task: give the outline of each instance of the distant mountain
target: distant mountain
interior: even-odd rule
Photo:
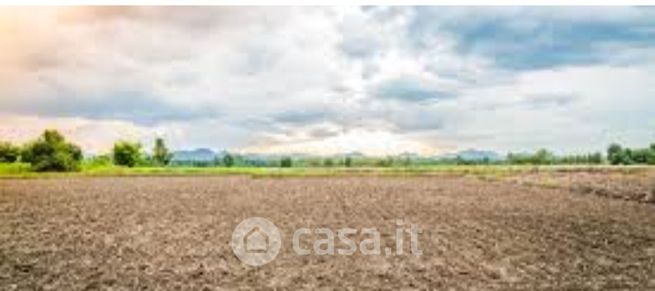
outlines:
[[[503,160],[502,156],[497,153],[493,151],[471,149],[461,151],[437,156],[436,158],[441,159],[454,159],[458,157],[464,160],[471,161],[480,161],[486,159],[490,161],[494,161]]]
[[[431,157],[423,156],[419,154],[410,152],[403,152],[393,157],[404,159],[454,159],[458,157],[464,160],[471,161],[481,161],[487,159],[490,161],[498,161],[504,158],[494,151],[490,151],[473,149],[468,149],[462,151],[435,156]],[[245,153],[233,154],[239,156],[245,160],[264,163],[268,161],[273,161],[278,160],[284,157],[290,157],[294,159],[321,158],[341,158],[345,156],[353,158],[363,158],[367,156],[359,152],[350,152],[326,156],[319,156],[301,153],[271,154]],[[223,151],[215,152],[210,149],[204,148],[199,148],[192,150],[181,150],[173,152],[173,161],[181,162],[185,161],[202,162],[209,162],[214,160],[215,158],[222,159],[228,152],[224,150]]]
[[[216,155],[211,149],[203,148],[199,148],[194,150],[182,150],[173,152],[173,161],[213,161]]]

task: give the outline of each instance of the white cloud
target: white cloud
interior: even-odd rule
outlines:
[[[12,8],[0,13],[0,112],[4,121],[0,130],[0,139],[22,140],[47,127],[59,127],[90,151],[106,151],[114,139],[124,137],[150,142],[155,135],[165,136],[174,148],[204,147],[262,151],[327,152],[356,151],[379,154],[411,151],[429,153],[474,147],[502,151],[548,147],[561,151],[595,150],[614,140],[637,145],[655,140],[653,76],[655,60],[651,43],[639,37],[655,33],[650,10],[627,8],[593,10],[591,20],[587,9],[489,9],[357,8],[295,8],[122,8]],[[580,47],[563,47],[557,56],[542,46],[560,41],[561,34],[546,32],[549,22],[575,28],[581,23],[591,32],[599,28],[597,39],[590,38],[591,59],[579,55]],[[516,39],[496,39],[474,35],[497,25],[500,32],[509,31]]]

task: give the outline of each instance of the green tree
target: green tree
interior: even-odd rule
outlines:
[[[634,154],[632,149],[630,148],[625,148],[622,152],[622,163],[627,165],[634,164]]]
[[[376,166],[381,167],[392,167],[394,162],[393,158],[394,157],[388,156],[384,158],[379,158],[375,163]]]
[[[345,167],[351,167],[352,165],[352,158],[349,156],[348,155],[345,159],[344,163]]]
[[[589,162],[592,164],[600,164],[603,162],[603,158],[601,153],[599,152],[597,152],[590,155]]]
[[[607,157],[609,162],[613,165],[617,165],[623,163],[624,159],[624,152],[622,148],[619,144],[615,143],[612,143],[608,148],[607,153]]]
[[[650,158],[651,152],[652,151],[648,148],[645,148],[641,149],[636,149],[632,150],[632,155],[631,159],[634,163],[639,164],[647,164]]]
[[[152,159],[156,165],[164,166],[169,164],[172,158],[172,152],[171,154],[165,144],[164,140],[161,138],[156,138],[155,140],[155,144],[154,146]]]
[[[537,165],[552,164],[554,161],[554,156],[552,153],[545,149],[539,149],[535,154],[532,159],[532,163]]]
[[[333,167],[334,165],[334,161],[330,158],[326,158],[324,161],[324,166],[327,167]]]
[[[8,142],[0,142],[0,162],[6,162],[11,163],[17,161],[20,155],[20,148]]]
[[[21,157],[24,162],[30,163],[32,168],[36,171],[73,171],[78,170],[83,157],[79,147],[71,143],[66,142],[65,137],[55,130],[46,130],[38,139],[27,144],[21,153]]]
[[[231,154],[227,153],[223,156],[223,165],[227,167],[232,167],[234,164],[235,159],[234,158]]]
[[[651,149],[649,153],[647,159],[647,164],[651,165],[655,165],[655,149]]]
[[[285,157],[281,159],[280,163],[280,167],[288,168],[292,167],[292,165],[293,163],[291,158],[289,157]]]
[[[112,153],[114,164],[123,166],[132,167],[136,165],[140,162],[142,158],[141,145],[138,143],[126,141],[119,141],[114,144],[113,148]]]

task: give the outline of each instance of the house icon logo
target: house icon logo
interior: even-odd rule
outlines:
[[[248,232],[244,238],[244,246],[247,253],[264,253],[268,250],[269,240],[268,236],[259,226],[255,226],[250,232]]]
[[[273,260],[277,255],[281,247],[281,237],[278,229],[270,220],[259,217],[253,217],[244,220],[238,224],[232,235],[231,246],[236,256],[244,263],[251,266],[261,266]]]

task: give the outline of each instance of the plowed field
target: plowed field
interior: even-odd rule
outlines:
[[[203,290],[262,289],[368,289],[511,290],[614,289],[655,290],[655,204],[580,193],[565,187],[542,187],[536,184],[462,177],[336,177],[314,178],[255,178],[233,177],[160,177],[17,179],[0,179],[0,290],[157,290],[184,289]],[[298,256],[293,250],[290,239],[297,228],[377,228],[382,235],[382,246],[392,246],[397,219],[418,225],[421,231],[417,240],[423,255],[370,255]],[[242,264],[229,247],[232,231],[241,220],[252,216],[264,217],[275,223],[282,233],[283,246],[276,259],[264,266],[252,267]]]

